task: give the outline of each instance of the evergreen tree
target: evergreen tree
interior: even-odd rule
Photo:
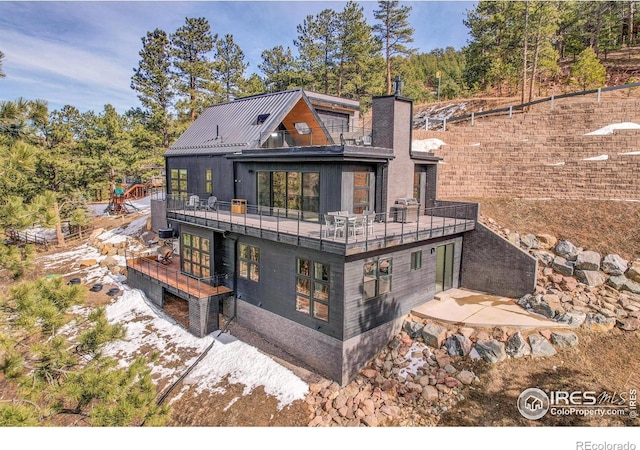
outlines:
[[[571,70],[572,83],[578,85],[583,89],[602,87],[606,81],[606,69],[599,61],[594,50],[592,48],[588,48],[579,54],[576,62],[572,65]]]
[[[335,10],[326,9],[314,16],[308,15],[302,24],[297,26],[298,37],[293,43],[298,49],[301,68],[307,71],[312,77],[310,89],[322,91],[327,95],[330,91],[330,85],[337,46],[336,31],[337,24]]]
[[[189,119],[193,122],[198,114],[211,100],[212,93],[219,92],[219,88],[213,79],[214,64],[210,57],[210,53],[214,50],[218,35],[212,35],[209,23],[205,18],[186,18],[186,23],[170,36],[171,49],[175,70],[176,91],[184,99],[175,105],[188,112]]]
[[[378,9],[374,11],[374,18],[380,22],[375,24],[373,28],[375,34],[380,40],[382,44],[386,66],[387,95],[391,94],[392,88],[392,63],[394,56],[407,55],[411,54],[413,50],[405,46],[413,41],[413,30],[409,25],[408,19],[412,8],[408,6],[401,6],[398,1],[378,1]]]
[[[353,1],[349,1],[343,11],[339,13],[337,23],[337,40],[338,44],[336,52],[337,78],[336,95],[359,99],[365,95],[376,92],[374,78],[380,75],[378,60],[380,56],[381,44],[374,36],[372,28],[368,25],[364,16],[363,7]]]
[[[156,405],[156,391],[146,361],[140,358],[127,368],[120,368],[116,359],[104,356],[102,351],[105,344],[124,337],[125,331],[121,325],[108,323],[103,309],[94,310],[86,319],[71,316],[70,307],[85,302],[87,289],[77,285],[66,285],[61,276],[50,280],[41,279],[17,285],[10,290],[9,296],[0,300],[0,319],[4,325],[0,335],[0,368],[6,382],[16,394],[12,403],[0,403],[0,426],[52,425],[57,415],[74,416],[92,426],[161,425],[168,416],[168,409]],[[85,324],[86,330],[70,342],[68,335],[61,332],[72,319]]]
[[[169,110],[175,95],[173,91],[171,80],[171,65],[170,44],[167,34],[162,30],[156,28],[153,32],[147,32],[146,36],[142,38],[142,48],[139,53],[140,59],[138,68],[135,68],[130,87],[138,92],[138,96],[143,106],[149,109],[157,120],[162,138],[162,144],[167,149],[169,145],[169,125],[170,115]]]
[[[242,81],[239,90],[240,96],[244,97],[249,96],[261,94],[265,92],[265,87],[264,82],[258,74],[253,74],[248,78]]]
[[[244,54],[241,49],[234,41],[232,35],[227,34],[221,39],[217,40],[216,45],[216,60],[214,66],[214,71],[217,81],[221,84],[223,93],[223,100],[229,101],[237,96],[244,81],[244,73],[248,65],[244,60]]]
[[[264,83],[267,87],[268,91],[273,92],[277,92],[289,89],[295,86],[294,81],[297,78],[295,66],[296,62],[289,47],[285,49],[281,45],[270,49],[264,50],[261,55],[262,63],[257,66],[265,76]]]

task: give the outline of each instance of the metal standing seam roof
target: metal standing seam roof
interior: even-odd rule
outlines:
[[[176,141],[167,151],[166,156],[239,152],[244,149],[256,148],[260,146],[260,137],[275,130],[289,112],[304,95],[302,89],[293,90],[242,98],[230,102],[215,105],[206,109],[196,120]],[[256,124],[257,117],[262,114],[270,114],[262,124]]]

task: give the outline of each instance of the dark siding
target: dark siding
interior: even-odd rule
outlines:
[[[501,296],[512,297],[519,297],[534,291],[536,285],[537,265],[537,260],[485,226],[477,222],[475,230],[465,233],[464,238],[464,259],[461,271],[461,283],[463,287]]]
[[[212,169],[213,181],[213,193],[220,201],[230,201],[233,197],[233,167],[232,162],[222,155],[200,155],[196,156],[179,156],[166,158],[167,176],[167,181],[169,181],[170,171],[173,168],[180,168],[187,169],[188,188],[188,192],[205,197],[205,177],[205,169]],[[168,182],[167,187],[170,194],[170,185]]]
[[[435,294],[436,252],[431,253],[432,248],[449,243],[455,243],[453,287],[458,286],[462,245],[462,237],[435,242],[401,250],[372,258],[366,258],[348,263],[345,267],[345,328],[344,341],[374,328],[408,314],[414,307],[432,299]],[[363,267],[365,262],[392,256],[392,287],[390,293],[376,298],[363,300]],[[411,253],[422,249],[422,267],[418,270],[411,271]]]
[[[255,282],[238,277],[237,282],[237,294],[239,299],[250,304],[261,308],[335,338],[342,339],[343,305],[342,301],[343,285],[343,277],[342,272],[344,261],[340,256],[310,250],[285,244],[240,236],[237,242],[257,246],[260,250],[260,282]],[[295,310],[296,257],[304,258],[330,265],[330,286],[329,321],[325,322]],[[254,324],[255,329],[260,330],[260,324]]]

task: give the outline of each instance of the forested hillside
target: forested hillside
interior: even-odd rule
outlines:
[[[138,95],[140,103],[121,114],[105,99],[104,110],[81,112],[71,104],[50,112],[46,99],[13,99],[0,101],[0,229],[20,228],[35,224],[52,225],[67,217],[75,224],[86,224],[85,202],[108,199],[111,189],[125,178],[146,178],[160,174],[163,152],[207,105],[255,94],[300,87],[315,91],[360,100],[365,113],[373,96],[390,93],[395,76],[403,78],[403,95],[413,98],[417,104],[461,98],[510,96],[522,99],[548,95],[550,89],[567,91],[637,81],[640,73],[631,49],[638,44],[640,20],[637,1],[548,2],[480,1],[466,14],[463,24],[469,31],[468,45],[463,48],[419,49],[412,47],[414,29],[408,23],[413,8],[396,1],[378,2],[373,23],[368,23],[360,3],[349,1],[342,9],[329,7],[308,16],[297,27],[297,37],[290,43],[263,50],[259,73],[248,74],[244,53],[231,34],[218,35],[205,17],[188,18],[177,30],[150,29],[138,42],[140,60],[133,70],[130,86]],[[0,265],[19,275],[29,251],[0,245]],[[0,50],[0,79],[12,76],[1,67],[6,57]],[[629,48],[629,59],[618,56]],[[617,49],[615,61],[609,56]]]

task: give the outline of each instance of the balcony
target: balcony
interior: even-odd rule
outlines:
[[[187,275],[180,271],[180,265],[176,256],[169,264],[161,264],[152,256],[130,253],[126,255],[127,270],[132,270],[144,277],[154,280],[171,292],[177,294],[182,298],[191,298],[200,300],[231,293],[233,290],[224,285],[227,275],[218,275],[206,278],[197,278]]]
[[[413,221],[406,217],[400,218],[394,213],[377,213],[365,223],[362,216],[350,215],[338,224],[326,223],[324,214],[296,211],[279,208],[250,205],[245,203],[217,201],[215,205],[208,204],[206,196],[195,195],[181,196],[168,194],[165,200],[167,219],[177,222],[197,225],[220,232],[231,232],[343,255],[351,255],[461,233],[475,229],[478,213],[478,204],[458,202],[437,202],[437,206],[430,208],[420,208]]]
[[[372,129],[361,127],[352,127],[342,126],[326,127],[322,129],[317,127],[310,127],[306,125],[296,124],[296,128],[294,131],[286,130],[272,131],[262,145],[261,148],[278,148],[333,145],[364,146],[372,146]],[[331,141],[326,138],[325,129],[329,134]]]

